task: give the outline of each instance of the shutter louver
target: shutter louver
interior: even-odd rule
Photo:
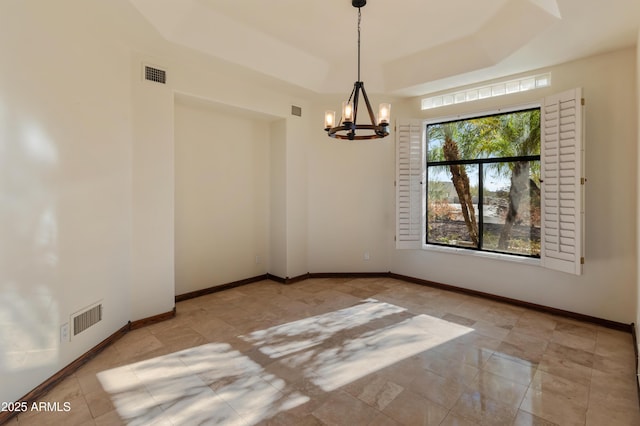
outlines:
[[[580,275],[582,271],[581,259],[583,252],[582,234],[584,218],[582,178],[582,159],[583,155],[582,132],[582,119],[581,88],[545,98],[542,106],[541,123],[542,207],[542,238],[541,255],[542,265],[547,268]]]
[[[424,174],[423,123],[419,120],[397,121],[396,134],[396,249],[418,249],[422,247],[424,220],[424,191],[423,178]]]

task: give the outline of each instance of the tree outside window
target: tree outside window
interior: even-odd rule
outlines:
[[[427,206],[426,243],[535,257],[540,257],[540,108],[453,121],[427,124]]]

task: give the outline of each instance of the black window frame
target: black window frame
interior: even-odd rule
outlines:
[[[465,159],[449,161],[429,161],[428,139],[424,153],[425,159],[425,183],[424,181],[426,206],[424,240],[426,245],[446,247],[460,249],[511,256],[540,259],[540,253],[533,255],[495,250],[483,249],[484,231],[483,198],[484,200],[484,172],[483,168],[485,164],[532,161],[537,161],[541,164],[541,154],[535,155]],[[434,242],[429,242],[429,168],[439,166],[448,166],[451,165],[478,165],[478,247],[460,245],[456,245]],[[496,116],[536,110],[541,111],[541,107],[532,107],[491,114],[470,115],[465,118],[451,120],[435,121],[425,124],[425,135],[429,135],[428,130],[429,126]]]

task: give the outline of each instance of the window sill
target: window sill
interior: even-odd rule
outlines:
[[[485,252],[470,250],[462,248],[439,246],[426,244],[421,248],[426,251],[438,252],[452,254],[497,260],[523,264],[537,266],[541,266],[541,260],[538,258],[531,258],[498,253]]]

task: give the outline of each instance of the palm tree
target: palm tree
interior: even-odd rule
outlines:
[[[444,141],[440,147],[429,149],[429,161],[457,161],[463,158],[473,158],[477,153],[478,144],[473,142],[479,138],[478,129],[468,125],[466,121],[456,121],[430,126],[428,136],[430,141],[436,140]],[[472,198],[470,182],[464,165],[454,164],[448,166],[451,174],[451,179],[460,201],[461,211],[471,240],[477,248],[479,244],[479,229]]]
[[[444,141],[441,145],[429,151],[429,161],[456,161],[463,159],[518,157],[539,154],[540,142],[540,118],[539,109],[525,112],[497,115],[469,120],[458,121],[429,126],[429,140]],[[512,230],[518,216],[520,204],[525,193],[539,196],[540,189],[537,184],[530,176],[532,171],[539,173],[539,168],[533,171],[530,161],[516,161],[518,162],[489,163],[486,167],[495,167],[500,175],[509,176],[510,182],[508,209],[503,227],[499,238],[498,249],[507,250],[511,238]],[[464,165],[448,165],[451,175],[451,179],[460,200],[463,216],[471,239],[476,246],[479,244],[479,235],[468,177]]]
[[[462,212],[469,234],[469,236],[474,245],[477,247],[479,243],[479,231],[471,194],[469,177],[466,172],[464,165],[457,164],[449,165],[452,182],[455,188],[459,198]],[[444,156],[447,161],[455,161],[460,159],[460,155],[458,145],[453,139],[453,132],[451,132],[452,126],[445,126],[445,141],[443,145],[443,152]]]
[[[540,153],[540,117],[539,110],[533,110],[526,114],[508,114],[499,116],[499,125],[496,129],[495,148],[500,157],[509,157],[535,155]],[[528,161],[507,162],[510,175],[510,183],[508,209],[505,219],[505,223],[500,234],[498,245],[498,249],[507,250],[511,238],[512,230],[519,213],[520,202],[525,194],[539,194],[540,190],[535,181],[530,178],[532,164]]]

